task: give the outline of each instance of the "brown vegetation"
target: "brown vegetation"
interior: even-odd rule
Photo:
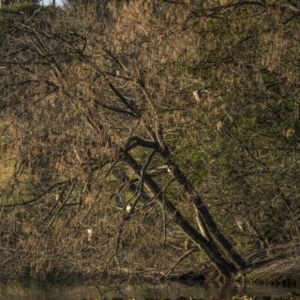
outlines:
[[[251,269],[251,262],[243,259],[246,254],[283,243],[294,242],[299,239],[299,99],[299,25],[300,7],[289,1],[153,1],[116,1],[110,0],[98,7],[92,3],[81,10],[75,4],[63,9],[42,9],[17,15],[1,14],[0,103],[1,131],[0,142],[2,171],[0,186],[1,221],[0,232],[0,273],[2,277],[29,275],[37,277],[78,274],[98,279],[117,274],[120,281],[136,278],[150,278],[157,280],[181,273],[199,272],[207,261],[226,278],[239,278]],[[188,238],[192,245],[186,248],[184,241]],[[10,168],[3,168],[8,160]],[[242,232],[236,224],[243,224]]]

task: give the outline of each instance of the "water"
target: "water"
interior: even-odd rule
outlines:
[[[109,298],[133,298],[137,299],[152,298],[167,298],[174,299],[178,297],[187,297],[192,296],[198,299],[208,299],[212,297],[219,299],[232,299],[232,295],[263,296],[271,296],[275,297],[286,296],[288,292],[294,291],[300,293],[300,288],[289,288],[255,285],[242,285],[235,283],[227,284],[222,286],[204,285],[190,285],[175,283],[171,283],[155,286],[146,284],[135,286],[125,286],[121,289],[112,287],[85,285],[71,286],[49,285],[41,285],[34,281],[18,282],[13,281],[0,286],[0,300],[60,300],[81,300],[85,299],[87,300]]]

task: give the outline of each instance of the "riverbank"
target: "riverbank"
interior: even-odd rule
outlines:
[[[0,300],[24,300],[31,299],[48,300],[95,299],[180,299],[184,300],[213,299],[233,299],[238,300],[259,299],[292,299],[294,300],[299,299],[300,288],[295,288],[275,287],[267,285],[254,285],[234,282],[221,285],[215,283],[207,284],[186,284],[175,282],[171,282],[155,285],[147,283],[142,284],[114,285],[109,286],[102,284],[87,285],[79,284],[66,285],[56,284],[41,284],[35,280],[31,279],[21,281],[17,280],[13,281],[9,281],[6,285],[0,285]],[[294,297],[288,297],[289,294]]]
[[[246,282],[256,283],[273,284],[277,285],[290,286],[300,286],[300,243],[289,243],[291,244],[282,245],[268,249],[260,251],[254,254],[249,256],[246,261],[249,266],[248,273],[245,278]]]
[[[274,286],[293,287],[300,287],[300,243],[291,243],[287,244],[260,250],[246,257],[245,260],[248,266],[245,273],[245,276],[236,280],[239,282],[243,282],[247,284],[265,284]],[[207,282],[205,283],[219,282],[224,283],[222,279],[216,271],[212,268],[205,268],[201,274],[191,272],[181,275],[171,276],[171,280],[182,282],[182,281],[199,282]]]

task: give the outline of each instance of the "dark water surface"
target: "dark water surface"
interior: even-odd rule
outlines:
[[[135,298],[136,300],[146,298],[167,298],[174,299],[181,296],[186,297],[192,296],[198,299],[208,299],[212,297],[220,299],[232,299],[232,295],[262,296],[271,296],[275,297],[286,296],[288,292],[296,292],[300,293],[300,288],[289,288],[255,285],[242,285],[233,283],[222,286],[206,285],[191,285],[175,283],[170,283],[162,285],[151,285],[147,284],[134,286],[125,286],[121,289],[102,286],[83,285],[73,286],[49,285],[41,285],[34,281],[19,282],[13,281],[0,286],[0,300],[60,300],[81,300],[85,299],[87,300],[107,298]]]

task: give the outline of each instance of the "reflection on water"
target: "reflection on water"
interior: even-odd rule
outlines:
[[[28,281],[21,283],[12,281],[5,285],[0,286],[0,300],[59,300],[80,300],[85,299],[89,300],[97,298],[100,299],[105,298],[127,298],[144,299],[144,297],[151,298],[169,298],[174,299],[181,296],[186,297],[192,296],[198,299],[208,299],[212,297],[220,299],[232,299],[232,295],[264,296],[266,295],[275,297],[286,296],[290,291],[300,292],[300,289],[278,287],[242,285],[236,283],[228,284],[223,286],[203,285],[190,285],[175,283],[170,283],[162,285],[152,285],[126,286],[121,289],[115,288],[110,288],[102,286],[88,286],[84,285],[74,286],[44,285],[43,286],[34,281]]]

